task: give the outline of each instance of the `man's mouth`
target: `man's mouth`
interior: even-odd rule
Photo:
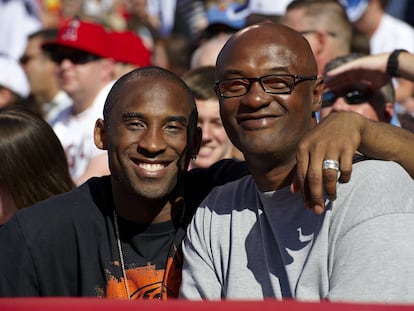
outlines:
[[[143,169],[147,171],[149,171],[153,172],[161,170],[165,168],[166,166],[165,164],[155,163],[156,164],[144,163],[139,163],[138,166]]]

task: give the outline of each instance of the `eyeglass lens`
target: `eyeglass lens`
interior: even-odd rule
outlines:
[[[73,52],[59,52],[51,53],[51,58],[55,63],[60,64],[66,59],[73,63],[74,64],[85,64],[89,62],[98,60],[100,57],[95,55],[79,51],[75,51]]]
[[[355,105],[364,103],[368,102],[368,98],[363,92],[359,91],[352,91],[345,94],[341,96],[339,96],[333,91],[329,91],[331,92],[326,92],[323,94],[322,101],[322,107],[327,107],[332,106],[339,97],[343,98],[347,104],[351,105]]]

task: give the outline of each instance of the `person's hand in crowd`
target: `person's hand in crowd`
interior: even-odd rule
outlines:
[[[328,198],[332,200],[336,198],[336,182],[349,182],[351,175],[353,157],[357,149],[360,144],[361,138],[360,130],[364,121],[362,117],[356,113],[342,112],[332,114],[325,118],[315,127],[308,133],[304,137],[299,144],[297,154],[297,174],[294,182],[291,187],[293,192],[301,192],[305,203],[308,207],[313,209],[317,214],[321,214],[324,209],[324,189]],[[339,162],[339,172],[330,169],[322,170],[324,159],[335,160]]]
[[[351,112],[336,112],[325,117],[320,123],[304,136],[298,146],[297,155],[297,175],[291,186],[292,192],[301,192],[305,204],[319,215],[324,211],[324,190],[328,199],[334,200],[336,196],[336,189],[337,181],[344,183],[348,182],[351,177],[353,157],[357,151],[362,154],[371,158],[398,162],[414,179],[414,134],[407,130],[387,123],[370,120],[357,113]],[[339,172],[329,169],[323,171],[323,161],[328,159],[339,161]]]
[[[371,55],[362,57],[349,62],[334,69],[328,72],[325,77],[325,86],[328,90],[333,87],[338,88],[356,81],[360,81],[360,82],[370,86],[371,89],[380,88],[388,82],[390,81],[391,77],[386,71],[387,63],[390,53],[382,53],[384,54]]]

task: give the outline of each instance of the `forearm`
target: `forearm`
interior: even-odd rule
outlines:
[[[400,53],[399,57],[398,58],[398,65],[399,63],[398,69],[398,73],[401,77],[409,80],[414,81],[414,54],[410,53]]]
[[[395,161],[405,168],[408,173],[414,178],[414,134],[404,129],[382,122],[378,122],[365,119],[361,127],[361,143],[358,149],[363,154],[372,158]]]

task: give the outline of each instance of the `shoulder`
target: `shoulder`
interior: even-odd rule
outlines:
[[[239,211],[248,207],[257,206],[254,202],[258,199],[256,186],[251,174],[235,181],[224,184],[213,189],[209,195],[205,198],[201,204],[201,208],[208,208],[209,210],[219,212],[220,214],[225,213],[230,213],[233,211]]]
[[[248,174],[249,173],[245,162],[241,162],[228,159],[224,159],[207,168],[199,168],[188,171],[185,175],[185,194],[186,206],[192,211],[197,207],[206,196],[210,193],[213,188],[238,179]]]
[[[105,206],[112,203],[112,197],[108,188],[108,177],[103,177],[99,178],[93,178],[82,185],[68,192],[58,195],[37,203],[32,206],[22,209],[13,217],[21,229],[28,232],[46,231],[53,232],[61,232],[64,230],[72,230],[73,227],[84,223],[88,226],[99,220],[105,212]]]
[[[361,180],[369,179],[371,185],[377,183],[381,184],[385,183],[390,184],[391,178],[395,177],[398,180],[402,180],[406,181],[410,184],[414,183],[412,179],[409,175],[398,163],[391,161],[374,160],[370,159],[371,160],[364,160],[353,164],[353,173],[351,179],[353,182],[357,182]]]
[[[414,188],[414,181],[406,171],[397,163],[392,161],[372,160],[365,160],[354,164],[353,167],[351,179],[348,184],[340,184],[339,186],[340,192],[345,193],[349,192],[358,193],[361,197],[361,199],[365,197],[378,197],[376,198],[396,196],[403,193],[410,193]],[[411,190],[407,192],[408,188]]]
[[[398,164],[392,161],[366,160],[354,164],[350,182],[343,184],[338,184],[337,199],[331,203],[335,217],[344,218],[348,219],[347,223],[355,225],[374,218],[394,214],[414,214],[414,181],[404,169]]]

